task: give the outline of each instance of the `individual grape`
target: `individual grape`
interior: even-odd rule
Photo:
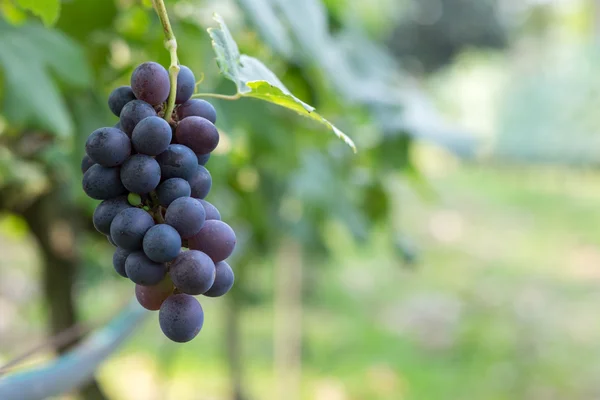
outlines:
[[[161,65],[155,62],[145,62],[138,66],[133,72],[131,78],[131,87],[137,99],[144,101],[154,106],[159,105],[167,100],[170,90],[170,84],[169,75],[166,69]]]
[[[114,242],[110,236],[111,235],[106,235],[106,237],[110,244],[114,246],[114,247],[118,247],[115,242]]]
[[[190,237],[198,233],[202,227],[205,221],[205,211],[203,206],[198,200],[191,197],[182,197],[173,201],[168,207],[165,216],[165,222],[177,230],[182,238],[185,239]]]
[[[182,253],[175,259],[171,265],[169,273],[174,284],[181,292],[192,295],[199,295],[209,290],[212,286],[215,280],[215,276],[216,272],[214,263],[209,256],[202,252],[194,250],[190,250]]]
[[[188,179],[191,189],[191,197],[199,199],[205,198],[208,194],[212,186],[212,178],[209,172],[204,166],[198,165],[195,173],[192,177]]]
[[[181,343],[187,342],[195,338],[202,328],[204,320],[204,312],[198,300],[192,296],[185,294],[175,294],[168,297],[163,303],[160,308],[159,315],[159,322],[161,329],[166,336],[173,341]]]
[[[115,128],[108,127],[98,129],[91,133],[86,142],[85,148],[88,156],[96,163],[106,167],[114,167],[123,163],[131,155],[131,143],[127,135],[123,132]]]
[[[193,151],[181,144],[172,144],[168,146],[167,150],[156,157],[156,161],[159,163],[163,180],[177,177],[186,179],[192,176],[196,170],[197,164],[197,158]]]
[[[222,296],[228,292],[232,288],[235,279],[234,274],[229,264],[224,261],[216,263],[215,267],[216,269],[216,276],[213,284],[210,289],[203,294],[209,297],[218,297]]]
[[[203,206],[205,210],[205,216],[206,214],[205,220],[221,220],[221,216],[220,213],[216,207],[212,204],[205,200],[201,199],[200,200],[200,201]]]
[[[132,143],[134,148],[138,153],[155,156],[165,151],[171,142],[172,134],[172,129],[168,122],[157,116],[152,116],[144,119],[137,124],[132,133]]]
[[[120,196],[118,197],[102,201],[96,208],[93,215],[93,225],[98,231],[106,235],[110,235],[110,226],[115,216],[121,211],[131,207],[126,196]]]
[[[167,207],[176,199],[182,197],[189,197],[191,194],[191,188],[188,182],[181,178],[171,178],[166,180],[157,187],[156,192],[159,202],[162,206]]]
[[[131,252],[122,248],[117,247],[113,255],[113,265],[116,272],[123,277],[128,278],[125,267],[126,260],[131,253]]]
[[[81,170],[84,175],[86,173],[89,168],[95,164],[87,154],[85,154],[81,162]]]
[[[134,129],[139,122],[148,117],[157,115],[152,105],[140,100],[133,100],[126,104],[123,108],[120,115],[120,123],[123,131],[129,136],[131,136]]]
[[[207,220],[199,232],[189,239],[189,249],[199,250],[210,256],[215,263],[224,260],[232,254],[236,243],[236,237],[234,232],[230,226],[223,222],[218,220]]]
[[[207,154],[196,154],[198,160],[198,164],[204,166],[209,161],[211,154],[209,153],[205,153]]]
[[[180,252],[182,243],[179,233],[172,227],[166,224],[159,224],[150,228],[146,233],[143,240],[143,248],[144,252],[148,258],[155,262],[169,262],[176,258]]]
[[[150,260],[141,250],[130,254],[127,258],[125,264],[125,268],[127,275],[134,283],[145,286],[151,286],[160,283],[164,278],[166,274],[166,266],[162,263],[157,263]]]
[[[205,118],[215,125],[217,117],[214,107],[210,103],[205,100],[201,99],[191,99],[177,107],[177,115],[179,120],[192,116],[202,117]]]
[[[141,306],[149,310],[154,311],[159,310],[163,302],[173,293],[174,286],[168,275],[157,285],[147,286],[136,284],[135,289],[135,296]]]
[[[120,196],[127,192],[120,179],[120,168],[117,167],[111,168],[104,167],[98,164],[95,164],[86,171],[83,177],[82,183],[83,189],[88,196],[94,199],[100,200],[104,200]]]
[[[123,108],[127,103],[136,99],[136,98],[130,86],[122,86],[113,90],[109,96],[108,101],[108,105],[110,109],[114,115],[119,116]]]
[[[190,148],[193,152],[203,154],[212,152],[217,146],[219,142],[219,133],[216,127],[208,120],[204,118],[195,116],[189,116],[180,121],[176,129],[177,142]]]
[[[181,65],[180,68],[177,79],[177,87],[175,103],[180,104],[184,103],[189,100],[193,93],[194,93],[196,81],[193,73],[188,67]]]
[[[148,193],[154,190],[160,182],[161,176],[161,170],[159,165],[153,157],[141,154],[137,154],[132,156],[121,166],[120,177],[123,184],[130,192],[141,194]]]
[[[153,218],[145,211],[141,209],[132,207],[124,209],[116,215],[111,224],[110,230],[110,234],[113,240],[118,246],[127,250],[134,251],[142,249],[144,235],[154,224]]]

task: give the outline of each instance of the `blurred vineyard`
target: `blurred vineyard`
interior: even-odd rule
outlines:
[[[217,26],[211,14],[222,14],[242,52],[262,60],[296,96],[310,105],[356,141],[357,155],[323,127],[282,108],[252,99],[210,101],[217,107],[222,141],[208,165],[215,183],[209,197],[238,233],[238,246],[231,262],[236,274],[235,289],[221,301],[203,300],[207,323],[195,342],[182,346],[165,341],[152,314],[98,370],[94,382],[60,398],[144,400],[173,399],[313,399],[318,400],[391,399],[597,399],[600,395],[597,381],[599,325],[592,310],[598,299],[600,217],[594,212],[600,196],[596,167],[600,156],[598,137],[600,4],[595,0],[543,1],[497,0],[304,0],[175,0],[166,2],[177,37],[180,61],[203,77],[199,91],[234,95],[235,86],[220,75],[206,28]],[[111,267],[111,246],[90,224],[95,202],[83,196],[79,166],[88,132],[117,122],[104,104],[111,89],[127,83],[134,67],[149,59],[168,65],[161,26],[147,1],[121,0],[42,1],[61,7],[39,17],[21,0],[0,1],[0,366],[78,323],[82,332],[101,328],[134,295],[130,284],[118,278]],[[33,369],[56,356],[46,347],[8,372]],[[70,341],[53,349],[62,353],[76,344]]]

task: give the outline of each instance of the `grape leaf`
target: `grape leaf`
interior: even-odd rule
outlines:
[[[257,59],[240,53],[238,47],[221,16],[215,13],[214,18],[219,24],[219,28],[212,28],[208,30],[213,42],[213,47],[217,57],[217,63],[223,75],[236,84],[237,91],[240,96],[261,99],[295,111],[299,114],[314,120],[329,127],[333,132],[356,152],[356,146],[351,139],[327,120],[315,112],[314,108],[294,96],[276,76],[273,72]]]
[[[56,30],[47,29],[35,24],[29,24],[18,27],[11,26],[0,21],[0,69],[3,74],[5,88],[4,93],[4,103],[2,112],[11,124],[43,129],[63,138],[72,132],[73,127],[68,110],[53,76],[71,87],[84,87],[90,83],[90,72],[82,51],[78,45]]]
[[[17,5],[22,8],[26,10],[30,11],[35,15],[41,18],[41,19],[46,26],[51,26],[55,24],[58,19],[60,12],[60,0],[16,0]]]

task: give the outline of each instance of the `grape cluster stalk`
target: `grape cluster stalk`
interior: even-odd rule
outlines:
[[[135,69],[131,77],[131,85],[114,88],[108,99],[108,107],[120,120],[115,126],[96,129],[87,139],[81,167],[83,174],[82,188],[89,197],[102,201],[93,212],[94,227],[115,246],[113,264],[117,273],[135,283],[135,297],[144,308],[159,311],[159,323],[164,335],[176,342],[189,342],[200,332],[204,321],[204,311],[195,296],[219,297],[227,293],[234,284],[234,273],[226,260],[234,250],[237,238],[231,227],[222,221],[217,207],[205,200],[212,186],[211,173],[204,167],[219,142],[219,133],[215,125],[217,112],[208,101],[192,98],[196,83],[193,71],[180,65],[176,86],[175,107],[171,115],[164,116],[171,87],[169,74],[163,66],[154,62],[145,62]]]

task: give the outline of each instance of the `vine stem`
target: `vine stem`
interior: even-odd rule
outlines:
[[[171,26],[165,4],[163,0],[152,0],[153,6],[161,22],[165,37],[164,46],[169,51],[170,57],[169,75],[170,77],[170,91],[167,103],[167,107],[164,115],[164,119],[172,123],[172,113],[174,109],[177,89],[177,77],[180,70],[177,52],[177,43],[176,38]]]
[[[227,95],[212,93],[197,93],[192,96],[192,98],[194,98],[211,97],[226,100],[236,100],[241,99],[242,95],[238,93],[234,95]]]

